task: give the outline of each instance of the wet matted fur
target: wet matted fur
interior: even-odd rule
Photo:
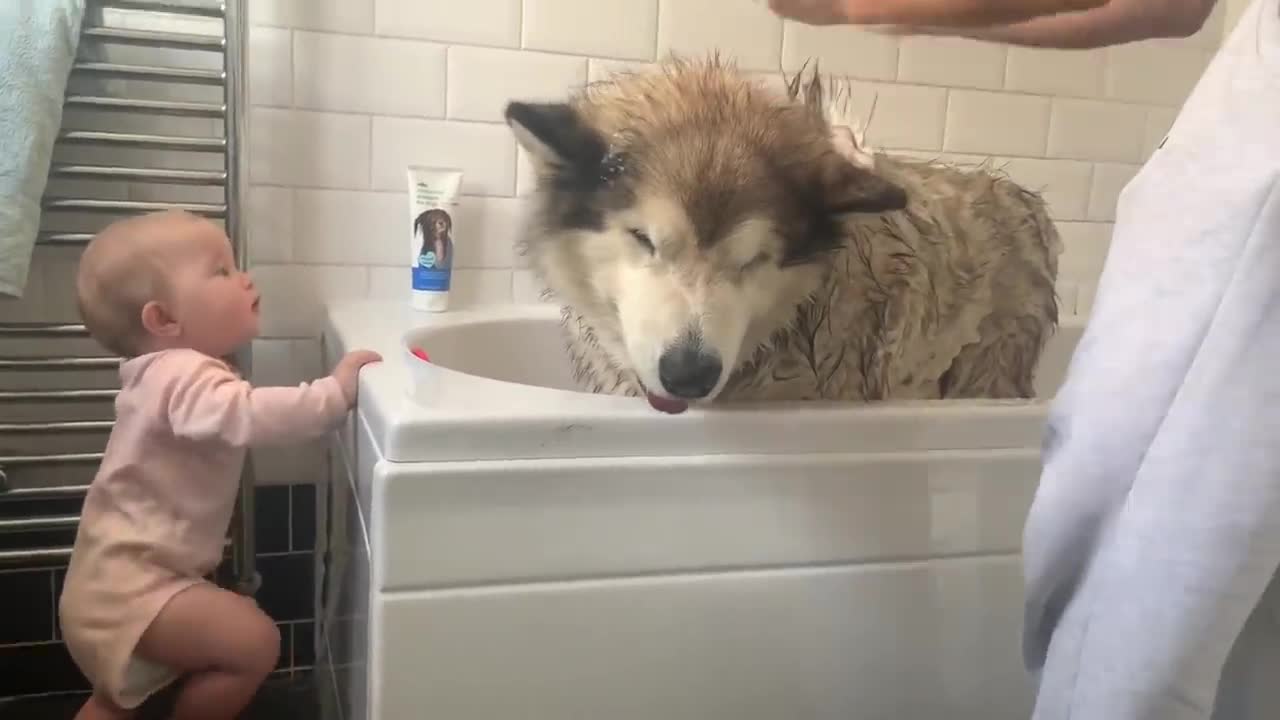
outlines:
[[[1055,282],[1061,241],[1039,195],[986,168],[962,169],[851,149],[850,134],[828,122],[829,94],[816,67],[807,79],[797,74],[785,94],[775,93],[714,56],[698,60],[668,59],[653,70],[618,73],[575,94],[565,103],[510,103],[505,118],[532,159],[538,182],[522,248],[563,313],[569,353],[582,386],[588,391],[643,396],[664,409],[698,400],[875,400],[895,398],[1021,398],[1033,395],[1033,375],[1042,350],[1057,321]]]

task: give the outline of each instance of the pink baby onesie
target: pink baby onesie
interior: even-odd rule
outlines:
[[[179,592],[202,581],[220,562],[247,447],[294,442],[322,435],[345,416],[348,406],[339,382],[331,376],[295,387],[252,388],[223,362],[188,348],[146,354],[121,363],[122,388],[115,402],[116,419],[101,466],[87,493],[59,608],[62,633],[71,655],[93,685],[123,708],[132,708],[178,677],[174,671],[148,663],[134,653],[139,638],[167,602]]]

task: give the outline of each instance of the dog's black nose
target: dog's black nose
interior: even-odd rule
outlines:
[[[718,383],[722,369],[722,362],[717,355],[705,352],[702,348],[686,346],[676,346],[663,353],[659,360],[659,379],[664,389],[674,396],[687,399],[696,399],[704,397],[710,393]]]

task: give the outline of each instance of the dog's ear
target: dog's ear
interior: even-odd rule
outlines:
[[[539,170],[579,170],[595,173],[599,171],[608,151],[607,145],[599,133],[587,125],[577,111],[566,103],[532,103],[513,101],[508,104],[504,113],[507,124],[511,127],[518,144],[526,150]]]
[[[817,165],[818,181],[825,211],[835,215],[858,213],[878,213],[904,209],[908,202],[907,193],[903,188],[862,167],[857,166],[838,154],[833,152],[825,155]]]

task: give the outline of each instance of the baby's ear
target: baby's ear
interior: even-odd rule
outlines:
[[[144,329],[149,333],[158,337],[175,337],[182,331],[176,320],[162,304],[154,300],[146,303],[141,310],[141,322]]]

